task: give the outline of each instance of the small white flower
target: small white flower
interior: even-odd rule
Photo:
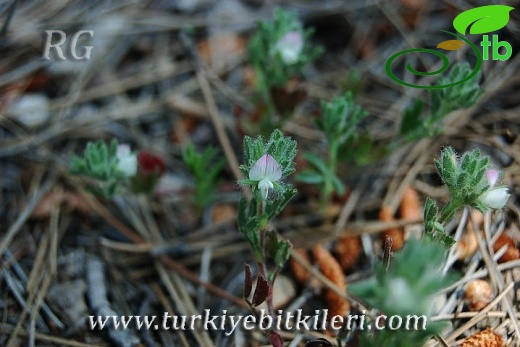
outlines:
[[[482,203],[490,208],[496,209],[500,209],[504,207],[510,195],[507,187],[498,187],[496,188],[490,189],[483,193],[479,198]]]
[[[275,50],[280,53],[283,61],[288,64],[294,63],[298,58],[302,51],[304,45],[302,33],[298,31],[294,31],[286,34],[277,42],[275,46]]]
[[[504,207],[510,195],[507,187],[494,187],[500,176],[500,172],[498,170],[490,169],[486,171],[486,178],[490,187],[490,188],[481,195],[479,199],[482,203],[490,208],[496,209],[500,209]]]
[[[120,172],[124,174],[125,176],[130,177],[134,176],[137,172],[137,156],[134,154],[132,154],[129,145],[125,144],[120,144],[117,148],[116,155],[118,159],[117,168]]]
[[[281,179],[282,171],[279,165],[273,157],[269,154],[265,154],[254,164],[249,173],[249,179],[254,181],[258,181],[258,187],[260,190],[261,195],[264,200],[266,200],[268,195],[269,189],[273,189],[274,185],[273,183]]]

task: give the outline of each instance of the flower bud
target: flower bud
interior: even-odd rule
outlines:
[[[500,176],[500,172],[498,170],[490,169],[486,171],[486,178],[490,187],[493,187],[497,181]]]
[[[145,151],[141,151],[138,155],[138,159],[140,172],[143,175],[159,174],[160,177],[163,173],[167,170],[163,160],[158,156],[151,153]]]

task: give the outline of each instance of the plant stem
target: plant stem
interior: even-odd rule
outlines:
[[[264,136],[268,136],[276,126],[273,123],[273,118],[276,112],[276,109],[273,102],[272,97],[270,93],[270,87],[267,81],[266,75],[264,69],[260,66],[256,66],[255,70],[258,76],[257,85],[258,90],[260,90],[263,101],[266,107],[266,109],[262,118],[260,126],[260,134]]]
[[[332,178],[335,173],[336,169],[338,146],[337,142],[332,142],[332,140],[329,144],[328,160],[327,165],[328,172],[324,178],[324,186],[320,206],[323,211],[326,207],[330,201],[330,197],[333,191],[333,185]]]
[[[443,224],[452,218],[456,211],[461,208],[463,204],[457,199],[451,199],[446,206],[442,209],[441,214],[439,221],[442,225]]]
[[[271,280],[268,271],[266,261],[268,253],[266,250],[266,236],[267,222],[266,225],[260,225],[259,234],[260,232],[260,246],[264,261],[257,260],[257,264],[260,272],[269,283],[271,290],[274,288],[274,280],[276,276]],[[257,216],[260,221],[265,214],[265,210],[266,204],[263,199],[259,199],[257,206]],[[267,297],[268,312],[274,321],[274,317],[274,309],[273,298],[272,294]]]

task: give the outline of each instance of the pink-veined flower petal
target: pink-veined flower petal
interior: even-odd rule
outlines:
[[[282,176],[282,172],[280,167],[276,160],[271,156],[267,154],[265,160],[265,178],[269,179],[271,182],[275,182],[279,180]]]
[[[490,169],[486,171],[486,178],[490,187],[493,187],[496,183],[500,175],[500,171],[494,169]]]
[[[265,154],[255,163],[249,173],[249,179],[257,181],[260,181],[264,179],[267,179],[272,182],[278,181],[282,177],[282,172],[280,166],[272,156],[268,154]]]

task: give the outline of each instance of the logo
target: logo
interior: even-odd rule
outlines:
[[[419,85],[406,82],[397,77],[392,71],[391,67],[396,58],[409,53],[426,53],[433,54],[442,60],[442,67],[434,71],[428,72],[422,72],[413,68],[409,62],[406,66],[407,70],[415,75],[422,76],[431,76],[440,74],[447,70],[450,64],[448,57],[441,52],[433,49],[421,48],[410,49],[399,52],[393,55],[386,61],[385,68],[387,73],[391,79],[398,83],[409,87],[427,89],[434,89],[445,88],[464,83],[476,75],[479,71],[483,60],[489,60],[490,57],[494,60],[504,61],[510,58],[512,54],[512,47],[507,41],[499,41],[498,35],[491,35],[491,41],[489,35],[484,35],[480,44],[482,48],[482,54],[477,46],[464,37],[469,28],[469,34],[481,35],[496,31],[504,27],[509,22],[509,12],[513,10],[513,7],[502,5],[488,5],[471,9],[460,13],[453,21],[453,26],[458,33],[442,31],[456,38],[439,43],[436,48],[438,48],[449,51],[457,50],[468,44],[476,57],[475,66],[469,75],[459,81],[444,85]],[[503,53],[500,52],[500,48],[503,48]]]
[[[60,30],[46,30],[47,37],[45,45],[43,51],[43,59],[49,60],[51,59],[50,54],[51,48],[55,48],[57,56],[60,60],[67,60],[67,59],[62,50],[62,45],[66,43],[67,37],[66,33]],[[84,46],[84,54],[80,56],[77,53],[76,48],[81,35],[86,34],[93,38],[95,33],[91,30],[82,30],[74,34],[71,42],[69,47],[70,49],[70,53],[74,60],[89,60],[93,46]],[[52,38],[53,34],[59,34],[60,38],[57,43],[52,44]]]

